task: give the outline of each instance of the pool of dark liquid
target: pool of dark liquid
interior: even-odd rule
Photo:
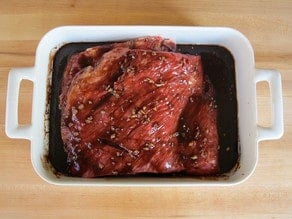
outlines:
[[[237,111],[236,85],[235,76],[235,64],[232,54],[224,47],[212,45],[177,45],[177,52],[196,55],[200,55],[202,60],[204,74],[207,74],[215,89],[218,114],[217,124],[219,137],[219,143],[220,147],[219,152],[219,159],[220,173],[218,174],[226,173],[236,166],[239,156],[239,151]],[[58,173],[68,175],[67,158],[63,147],[63,143],[61,138],[59,100],[59,96],[61,92],[61,84],[64,72],[68,59],[72,54],[80,52],[90,47],[103,44],[105,43],[71,43],[65,45],[58,50],[53,59],[53,66],[51,90],[51,94],[49,100],[50,107],[49,132],[49,149],[48,158],[51,164]],[[146,174],[151,176],[154,174]]]

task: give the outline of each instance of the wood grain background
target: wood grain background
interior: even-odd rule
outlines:
[[[0,188],[0,218],[54,218],[58,217],[69,218],[173,218],[192,218],[196,216],[202,218],[292,218],[292,126],[292,1],[277,1],[269,0],[253,1],[249,0],[241,1],[193,1],[189,0],[179,1],[172,0],[160,1],[120,1],[116,0],[96,1],[92,0],[80,1],[34,1],[30,0],[22,1],[12,0],[8,1],[0,0]],[[259,160],[255,173],[244,183],[238,186],[218,188],[214,187],[182,188],[127,188],[61,187],[50,185],[40,179],[33,170],[30,159],[30,142],[25,140],[8,139],[4,131],[7,79],[9,70],[13,67],[25,67],[34,65],[35,51],[39,41],[46,32],[55,27],[65,25],[102,25],[105,24],[126,24],[213,26],[226,26],[235,28],[245,34],[252,44],[255,52],[256,68],[273,68],[279,70],[282,75],[284,107],[285,135],[279,140],[261,142],[259,146]],[[258,97],[259,124],[269,125],[271,120],[269,89],[266,83],[261,83],[257,85]],[[31,122],[31,109],[32,83],[25,80],[21,85],[19,120],[23,125]]]

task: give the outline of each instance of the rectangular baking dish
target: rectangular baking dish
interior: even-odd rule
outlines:
[[[8,80],[6,114],[6,132],[9,137],[27,139],[31,141],[31,158],[34,169],[42,179],[50,183],[61,185],[84,185],[107,186],[206,186],[211,185],[215,186],[233,185],[243,182],[252,174],[256,166],[258,158],[258,141],[277,139],[283,135],[283,113],[281,75],[276,70],[260,69],[255,68],[253,48],[246,37],[236,30],[223,27],[194,27],[172,26],[64,26],[52,30],[43,37],[38,46],[36,53],[35,66],[28,68],[15,68],[10,71]],[[54,172],[45,158],[48,152],[49,138],[49,121],[48,106],[52,73],[52,59],[59,48],[68,43],[119,41],[147,35],[159,35],[163,37],[172,39],[180,44],[215,45],[225,47],[232,55],[234,59],[238,110],[238,133],[240,145],[240,154],[237,168],[221,176],[211,177],[111,177],[88,179],[61,175]],[[257,122],[256,84],[261,81],[267,81],[270,87],[272,119],[272,125],[268,127],[260,127]],[[31,123],[24,126],[18,124],[18,97],[21,80],[29,80],[33,82],[33,92],[32,119]]]

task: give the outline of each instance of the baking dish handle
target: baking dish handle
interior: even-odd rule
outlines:
[[[21,126],[18,122],[18,104],[20,84],[22,80],[29,80],[33,82],[34,82],[34,69],[33,67],[30,67],[26,68],[14,68],[9,72],[8,81],[7,93],[6,108],[6,116],[5,127],[6,133],[8,137],[12,138],[31,139],[31,136],[32,124],[22,125]]]
[[[284,131],[283,116],[283,112],[282,89],[281,76],[278,71],[269,69],[256,69],[255,76],[255,82],[257,83],[261,81],[266,81],[269,83],[271,100],[272,114],[272,123],[270,127],[263,127],[258,125],[257,130],[258,128],[258,141],[267,140],[278,139],[282,136]]]

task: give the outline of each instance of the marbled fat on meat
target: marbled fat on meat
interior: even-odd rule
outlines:
[[[140,173],[183,173],[195,175],[206,175],[218,173],[218,151],[217,112],[212,84],[203,74],[200,56],[175,53],[175,42],[158,37],[144,37],[125,42],[98,46],[72,56],[68,62],[64,75],[60,98],[61,120],[61,132],[67,157],[69,172],[71,176],[92,177],[115,175],[134,175]]]

